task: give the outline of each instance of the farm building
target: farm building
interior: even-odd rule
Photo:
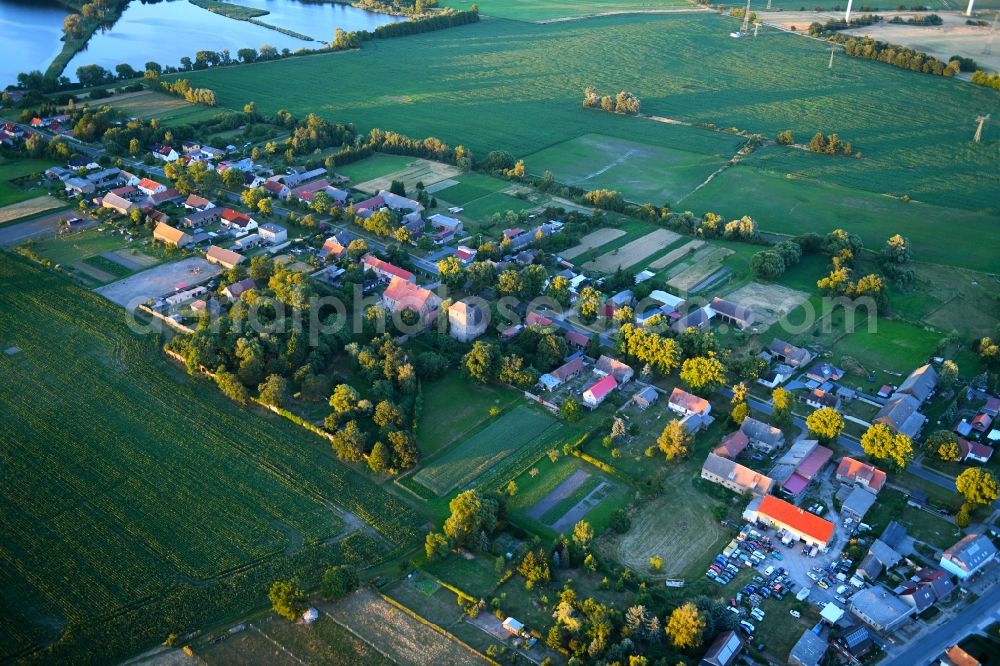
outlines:
[[[259,234],[262,241],[275,245],[283,243],[287,240],[287,231],[285,228],[273,223],[269,223],[259,226]]]
[[[201,211],[215,207],[213,202],[196,194],[193,193],[188,196],[183,205],[186,209]]]
[[[457,301],[448,308],[449,336],[461,342],[469,342],[481,335],[486,330],[487,322],[482,309],[476,305],[462,301]]]
[[[195,211],[185,216],[182,222],[183,226],[195,228],[215,223],[220,220],[221,210],[213,207],[202,210]]]
[[[745,418],[740,427],[740,431],[746,435],[749,441],[749,445],[753,448],[768,454],[784,447],[785,443],[784,435],[781,430],[777,428],[751,417]]]
[[[192,237],[179,229],[163,223],[159,223],[155,228],[153,234],[154,240],[170,245],[181,248],[191,245],[193,241]]]
[[[657,402],[659,398],[659,393],[653,386],[647,386],[633,395],[633,400],[639,408],[644,410]]]
[[[133,202],[118,195],[113,192],[109,192],[101,198],[101,207],[114,210],[121,215],[128,215],[135,206]]]
[[[338,259],[345,254],[350,243],[358,237],[348,232],[340,232],[326,239],[319,253],[320,258],[331,258]]]
[[[374,273],[380,280],[389,281],[398,278],[415,284],[415,277],[412,273],[380,259],[368,253],[362,260],[362,264],[365,271]]]
[[[873,466],[845,456],[838,466],[836,473],[837,480],[848,485],[860,485],[877,494],[886,483],[886,473]]]
[[[209,262],[218,264],[228,269],[237,266],[244,260],[243,256],[230,250],[213,245],[206,251],[206,258]]]
[[[178,190],[170,188],[160,192],[158,192],[148,197],[148,202],[154,206],[158,206],[170,202],[178,202],[182,197]]]
[[[914,613],[914,609],[881,585],[877,585],[856,592],[850,599],[850,610],[852,614],[869,626],[877,631],[888,632],[892,631],[901,625]]]
[[[502,624],[503,628],[509,633],[515,636],[521,636],[525,629],[525,625],[519,621],[512,617],[507,617]]]
[[[539,378],[539,384],[548,390],[551,391],[579,374],[583,369],[583,360],[581,356],[577,356],[551,372],[543,375]]]
[[[613,376],[619,385],[623,385],[629,382],[634,374],[633,369],[628,365],[609,356],[602,355],[595,364],[594,371],[600,374]]]
[[[735,460],[749,444],[749,439],[743,431],[738,430],[723,438],[719,446],[712,451],[717,455]]]
[[[525,320],[525,326],[533,326],[541,328],[547,328],[553,325],[553,321],[550,319],[536,312],[532,311],[527,313]]]
[[[824,549],[833,537],[834,529],[833,523],[823,519],[790,503],[770,495],[765,495],[756,507],[751,504],[744,513],[744,518],[754,522],[761,522],[785,530],[804,542]]]
[[[199,286],[193,288],[177,292],[164,298],[164,302],[170,306],[176,306],[196,298],[208,292],[205,286]]]
[[[700,666],[730,666],[735,663],[743,647],[742,641],[735,631],[726,631],[719,634],[701,660]]]
[[[703,331],[707,329],[714,314],[709,306],[705,306],[688,312],[672,324],[672,329],[679,334],[684,332],[689,328],[694,328],[699,331]]]
[[[916,369],[904,380],[896,390],[896,394],[907,394],[912,396],[922,403],[926,401],[933,393],[938,381],[938,374],[930,364],[926,364]]]
[[[769,493],[774,482],[768,477],[729,459],[709,452],[701,470],[701,478],[725,487],[739,494],[749,492],[755,495],[764,495]]]
[[[463,229],[463,225],[462,221],[457,219],[438,214],[434,214],[427,219],[435,229],[446,230],[455,233],[460,233]]]
[[[604,400],[618,385],[613,375],[608,374],[585,390],[582,395],[583,401],[589,408],[594,409],[600,405]]]
[[[774,359],[795,368],[803,367],[813,359],[813,355],[807,350],[793,345],[777,338],[774,338],[768,347],[768,351]]]
[[[318,168],[303,172],[294,172],[281,177],[285,185],[290,188],[296,187],[298,185],[327,175],[327,170],[324,168]]]
[[[855,486],[842,505],[841,512],[845,517],[850,518],[859,523],[864,519],[864,517],[874,504],[876,500],[876,495],[865,488],[861,486]]]
[[[579,331],[571,330],[566,332],[565,338],[570,347],[580,350],[584,350],[589,346],[591,339],[590,335]]]
[[[824,639],[810,630],[806,630],[792,648],[788,658],[788,664],[791,666],[819,666],[828,649],[828,642]]]
[[[665,308],[669,308],[669,311],[676,311],[683,305],[685,301],[684,299],[669,293],[662,290],[652,290],[649,295],[648,298]]]
[[[940,566],[946,571],[963,580],[975,574],[987,564],[997,558],[997,550],[988,536],[981,534],[971,534],[966,536],[944,552],[940,561]]]
[[[443,300],[431,291],[417,285],[402,278],[396,277],[389,284],[382,297],[381,302],[386,309],[392,312],[401,312],[405,310],[410,310],[418,314],[422,322],[428,323]]]
[[[82,195],[91,193],[95,191],[95,185],[84,178],[72,177],[64,181],[64,186],[67,194],[72,195]]]
[[[256,288],[256,282],[251,278],[246,278],[226,286],[223,290],[224,295],[233,300],[240,298],[242,294]]]
[[[790,448],[777,462],[771,471],[772,477],[782,484],[782,491],[793,497],[799,496],[825,464],[829,461],[833,454],[831,450],[818,444],[818,440],[798,440]]]
[[[668,403],[668,407],[674,412],[684,416],[695,413],[706,417],[711,411],[711,406],[708,401],[685,391],[679,388],[674,388],[670,396]]]
[[[332,201],[338,204],[343,204],[349,197],[349,193],[343,190],[334,187],[325,179],[321,179],[297,187],[291,191],[291,195],[303,202],[311,202],[317,193],[322,192],[326,193]]]
[[[909,394],[901,394],[897,392],[892,397],[875,416],[873,423],[884,424],[898,433],[903,434],[913,439],[917,437],[927,419],[918,410],[920,403],[916,398]]]
[[[715,316],[724,322],[740,329],[744,329],[751,325],[755,319],[755,314],[748,308],[717,297],[712,299],[710,307]]]

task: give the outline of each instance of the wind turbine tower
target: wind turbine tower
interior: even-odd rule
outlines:
[[[977,128],[973,140],[976,143],[981,143],[981,138],[982,132],[984,125],[990,118],[990,114],[983,116],[977,116]]]
[[[832,69],[833,65],[834,56],[835,48],[835,44],[831,44],[831,50],[830,57],[828,65],[828,69]]]
[[[966,12],[965,13],[966,16],[972,16],[973,6],[974,8],[974,1],[976,0],[969,0],[969,1]]]
[[[744,35],[748,33],[750,12],[750,0],[747,0],[743,18],[743,21],[740,32]]]
[[[1000,12],[994,14],[992,23],[990,33],[986,42],[983,49],[982,53],[987,55],[992,54],[992,45],[995,35],[996,31],[997,19],[999,15],[1000,17]]]
[[[771,0],[768,0],[766,8],[768,10],[772,9],[771,8]]]
[[[761,26],[760,22],[755,22],[754,25],[754,36],[756,39],[759,30],[760,24]]]
[[[850,20],[850,17],[852,9],[853,0],[848,0],[847,8],[845,14],[845,22],[849,24]],[[970,4],[973,0],[970,0]]]

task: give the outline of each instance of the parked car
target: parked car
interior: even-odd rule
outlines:
[[[824,579],[817,581],[817,584],[820,588],[825,590],[829,589],[830,585],[827,583],[825,579]]]
[[[801,617],[801,614],[798,610],[792,609],[788,612],[792,617],[799,618]]]
[[[783,560],[783,556],[778,552],[774,550],[771,554],[771,556],[778,560]]]
[[[748,634],[752,634],[755,630],[755,626],[751,623],[743,619],[740,623],[740,627]]]
[[[819,581],[820,578],[819,575],[814,572],[811,571],[807,573],[807,577],[814,581]]]
[[[732,612],[738,616],[741,614],[739,609],[737,607],[733,606],[727,606],[727,609]]]

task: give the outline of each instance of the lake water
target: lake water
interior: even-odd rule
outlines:
[[[17,74],[37,69],[43,72],[61,49],[62,25],[67,11],[55,3],[8,0],[0,0],[0,85],[0,89],[16,82]]]
[[[228,48],[235,59],[237,49],[267,44],[279,50],[319,47],[319,43],[300,39],[244,21],[238,21],[206,11],[184,0],[168,0],[146,4],[138,0],[132,0],[119,20],[110,29],[95,33],[87,47],[71,60],[63,74],[75,80],[77,67],[89,64],[98,64],[112,71],[117,64],[126,63],[141,71],[147,61],[154,60],[163,65],[178,65],[184,55],[193,58],[197,50],[219,51]],[[44,71],[61,48],[61,26],[66,13],[55,4],[17,0],[0,0],[0,87],[15,82],[17,73],[37,69]],[[329,42],[337,26],[347,30],[373,29],[379,25],[402,20],[398,17],[369,12],[345,5],[304,4],[294,0],[237,0],[236,4],[263,8],[271,12],[259,20]]]

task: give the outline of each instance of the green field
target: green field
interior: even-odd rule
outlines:
[[[439,381],[426,383],[422,385],[423,405],[423,416],[417,430],[417,443],[422,456],[426,458],[448,447],[469,431],[490,418],[489,410],[494,407],[502,411],[520,396],[514,392],[498,386],[472,384],[459,372],[450,372]]]
[[[383,154],[377,154],[357,162],[336,167],[337,173],[349,177],[352,185],[366,182],[402,170],[413,160],[409,157]]]
[[[889,370],[901,373],[905,376],[915,368],[928,362],[933,353],[937,342],[943,335],[904,322],[879,318],[876,323],[875,331],[870,333],[866,323],[862,323],[856,331],[845,337],[835,346],[834,351],[842,357],[849,356],[860,362],[868,371]],[[878,383],[884,383],[885,375],[879,373]]]
[[[219,112],[215,109],[202,105],[190,103],[184,100],[161,92],[151,91],[143,91],[105,100],[100,100],[100,104],[109,104],[129,117],[144,119],[156,118],[165,126],[179,126],[211,119]]]
[[[478,6],[481,15],[524,21],[550,21],[554,19],[584,17],[603,13],[636,11],[640,12],[661,10],[688,9],[695,7],[694,3],[683,0],[486,0],[482,3],[475,0],[446,0],[442,5],[462,9],[468,9],[474,4]]]
[[[325,541],[341,532],[344,524],[332,505],[344,507],[375,527],[388,542],[407,547],[416,541],[419,520],[405,504],[335,461],[327,443],[281,418],[238,409],[210,385],[186,377],[164,361],[158,336],[139,336],[129,331],[122,311],[101,298],[17,257],[0,254],[0,350],[0,374],[0,439],[11,444],[2,450],[0,505],[0,655],[4,661],[46,647],[46,662],[118,661],[164,640],[171,631],[180,634],[261,605],[267,585],[275,578],[298,575],[311,586],[325,563],[347,561],[366,566],[384,558],[385,546],[360,532],[334,544]]]
[[[475,200],[480,199],[494,193],[502,191],[510,186],[509,182],[474,172],[470,172],[453,179],[457,183],[448,187],[435,191],[433,196],[458,206],[464,206]]]
[[[593,190],[598,183],[619,191],[631,202],[674,203],[689,193],[732,157],[745,140],[740,137],[717,134],[716,153],[693,152],[665,147],[658,147],[603,135],[588,134],[545,149],[525,158],[526,165],[533,174],[540,175],[547,170],[552,172],[558,182]]]
[[[429,462],[412,479],[438,495],[444,495],[459,486],[467,483],[503,460],[542,434],[555,422],[549,415],[522,405],[504,414],[454,448]]]
[[[45,194],[45,190],[37,187],[29,190],[23,190],[13,185],[10,181],[15,179],[34,174],[40,174],[53,165],[53,162],[46,160],[24,159],[10,160],[0,157],[0,207],[30,199]]]
[[[773,135],[788,128],[803,142],[817,131],[838,133],[864,155],[861,159],[844,159],[791,150],[763,150],[744,162],[756,168],[876,194],[889,193],[944,207],[989,212],[988,219],[949,210],[945,217],[988,235],[962,234],[924,258],[956,264],[985,264],[979,255],[995,241],[1000,176],[995,168],[999,129],[989,125],[982,145],[971,144],[971,123],[949,121],[995,108],[1000,95],[994,90],[858,59],[844,58],[832,72],[826,69],[827,49],[819,42],[765,28],[758,39],[735,41],[727,36],[737,20],[700,13],[664,15],[625,15],[541,25],[516,21],[490,20],[450,30],[385,41],[361,51],[188,73],[194,84],[215,89],[222,104],[238,108],[252,98],[265,113],[285,107],[299,115],[314,111],[334,120],[356,122],[363,129],[378,126],[467,146],[478,156],[498,147],[524,157],[591,133],[647,146],[651,150],[718,156],[733,137],[707,130],[582,109],[582,89],[589,84],[604,92],[628,89],[640,96],[645,114]],[[788,213],[816,195],[814,185],[791,183],[764,196],[712,197],[682,203],[696,212],[719,209],[754,216],[764,229],[789,229]],[[879,238],[901,229],[927,229],[925,206],[879,212]],[[598,154],[592,163],[574,167],[586,175],[608,164]],[[613,176],[587,180],[592,187],[621,185]],[[335,91],[323,83],[334,66],[342,84]],[[930,248],[929,233],[917,233],[919,249]],[[298,94],[291,99],[282,91],[294,80]],[[673,166],[694,179],[682,160]],[[808,222],[812,229],[828,222]]]

